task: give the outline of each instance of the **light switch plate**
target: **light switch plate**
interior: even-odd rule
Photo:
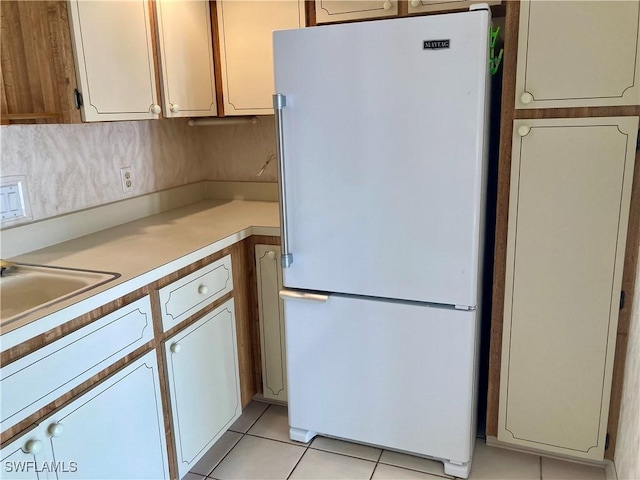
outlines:
[[[20,223],[31,219],[26,184],[26,177],[22,176],[4,176],[0,178],[0,197],[1,213],[0,217],[2,226],[9,226],[13,224]]]

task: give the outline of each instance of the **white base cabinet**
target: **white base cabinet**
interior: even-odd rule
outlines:
[[[177,456],[179,478],[183,477],[242,413],[240,394],[234,301],[231,299],[220,306],[174,336],[165,343],[165,350],[168,380]]]
[[[284,305],[278,294],[282,288],[282,272],[280,264],[280,247],[273,245],[256,245],[255,249],[258,295],[259,319],[261,349],[263,394],[266,399],[287,401],[286,362],[284,312]]]
[[[604,453],[627,228],[638,124],[638,117],[517,120],[514,127],[509,213],[498,436],[499,441],[544,451],[587,459],[602,460]]]
[[[27,463],[25,472],[12,473],[6,478],[103,479],[164,479],[169,478],[165,432],[156,355],[156,351],[151,351],[130,364],[41,423],[33,430],[1,451],[3,475],[10,469],[16,471],[21,468],[16,462],[20,460],[31,460],[32,464]]]

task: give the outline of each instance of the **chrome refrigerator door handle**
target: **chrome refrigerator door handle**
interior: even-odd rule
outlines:
[[[324,303],[329,299],[329,295],[314,293],[300,292],[292,290],[281,290],[278,295],[284,300],[291,300],[289,299],[312,301]]]
[[[278,159],[279,181],[280,222],[281,228],[281,250],[282,248],[281,263],[283,268],[288,268],[293,262],[293,256],[289,249],[288,231],[287,224],[287,206],[285,192],[286,177],[285,176],[283,118],[282,111],[286,104],[286,97],[281,94],[273,94],[273,102],[276,124],[276,154]]]

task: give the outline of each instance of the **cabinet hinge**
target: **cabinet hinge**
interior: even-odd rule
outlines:
[[[605,443],[605,450],[608,450],[610,443],[610,434],[608,433],[606,434]]]
[[[621,291],[620,297],[620,301],[619,308],[621,310],[624,308],[625,304],[625,291]]]
[[[79,89],[74,89],[74,95],[75,105],[77,109],[80,109],[83,105],[83,98],[82,93],[77,90]]]

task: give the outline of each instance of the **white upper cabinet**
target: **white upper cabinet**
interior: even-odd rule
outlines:
[[[516,108],[549,108],[595,106],[640,105],[640,57],[639,52],[640,0],[618,1],[557,1],[523,0],[520,6],[520,19],[515,104]]]
[[[272,96],[274,91],[273,54],[272,31],[277,30],[300,28],[305,26],[304,1],[254,1],[220,0],[216,2],[220,50],[221,71],[224,103],[224,115],[266,115],[273,114]]]
[[[413,13],[434,12],[446,10],[454,10],[467,9],[472,5],[478,3],[485,3],[489,5],[499,5],[502,0],[408,0],[408,13],[411,14]]]
[[[380,18],[398,15],[398,0],[316,0],[315,4],[316,22],[318,24],[372,18]]]
[[[184,117],[213,116],[217,115],[210,8],[208,0],[155,0],[161,80],[163,112],[166,117]]]
[[[626,238],[638,123],[638,117],[516,120],[514,130],[508,228],[498,439],[510,444],[573,457],[602,460],[604,455]]]
[[[83,98],[82,117],[84,121],[132,120],[158,118],[160,110],[157,100],[149,5],[146,0],[99,1],[70,0],[70,12],[78,85]]]

